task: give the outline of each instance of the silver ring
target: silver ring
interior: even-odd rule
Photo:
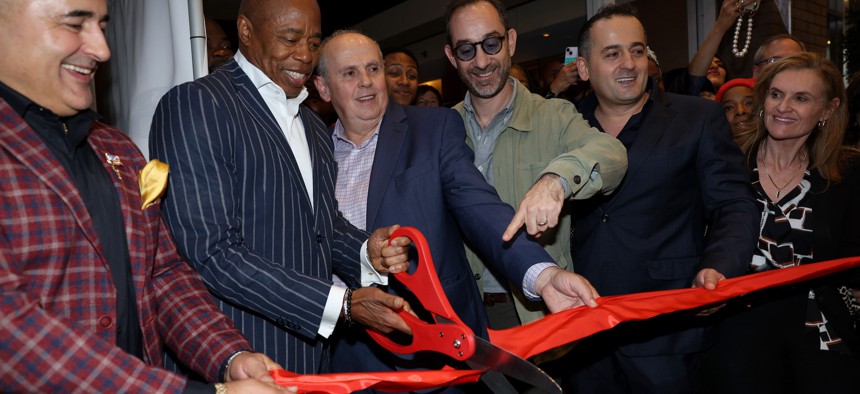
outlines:
[[[547,222],[538,222],[537,225],[542,226],[547,224]]]

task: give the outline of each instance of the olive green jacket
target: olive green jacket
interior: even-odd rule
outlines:
[[[495,187],[502,200],[510,204],[516,210],[526,193],[544,173],[558,174],[566,180],[572,192],[567,199],[586,199],[598,193],[610,193],[619,185],[627,170],[627,155],[623,144],[615,138],[591,127],[571,102],[561,99],[546,99],[531,92],[514,79],[516,94],[513,106],[513,112],[506,128],[499,137],[493,152],[493,167]],[[538,240],[560,267],[571,270],[570,235],[571,223],[570,204],[565,204],[559,219],[559,226],[544,232]],[[511,287],[517,302],[517,308],[520,319],[524,324],[544,316],[545,310],[542,302],[526,301],[519,284]],[[483,289],[481,277],[484,267],[483,262],[470,250],[466,252],[480,289]],[[462,102],[453,107],[465,118],[470,115]],[[473,148],[472,140],[467,136],[467,143]],[[467,129],[470,122],[465,122]]]

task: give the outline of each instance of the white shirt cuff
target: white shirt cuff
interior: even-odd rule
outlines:
[[[375,284],[384,285],[388,285],[388,278],[387,274],[380,273],[373,268],[373,265],[369,258],[367,250],[367,240],[362,245],[360,252],[361,259],[360,269],[361,267],[361,276],[360,285],[363,287],[369,286]]]
[[[346,288],[334,285],[330,289],[324,309],[320,325],[317,333],[324,338],[327,338],[331,335],[340,316],[344,301],[344,296],[346,292]]]

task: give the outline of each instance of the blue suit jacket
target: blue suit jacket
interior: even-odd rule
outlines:
[[[464,251],[464,240],[485,257],[484,261],[492,262],[515,285],[521,285],[526,272],[536,262],[553,262],[540,245],[532,241],[522,232],[509,244],[500,240],[514,213],[513,207],[501,201],[493,187],[489,185],[474,165],[474,153],[465,143],[464,123],[458,113],[447,108],[430,108],[398,105],[391,102],[382,120],[369,184],[366,229],[397,224],[416,227],[426,237],[443,288],[459,317],[479,335],[486,337],[486,318],[482,302]],[[361,369],[377,370],[382,367],[370,354],[344,349],[350,346],[365,347],[353,337],[338,345],[333,362],[335,370]],[[400,284],[393,279],[389,290],[409,298]]]
[[[324,368],[323,345],[317,334],[334,270],[343,278],[358,278],[360,245],[367,239],[367,233],[353,227],[338,212],[334,192],[336,166],[333,160],[331,139],[323,123],[307,107],[300,110],[313,164],[314,196],[308,196],[299,170],[284,135],[256,88],[234,60],[210,75],[174,88],[163,97],[156,110],[152,124],[150,146],[152,156],[170,164],[170,184],[162,209],[181,251],[194,265],[226,314],[231,317],[252,343],[254,350],[265,353],[286,368],[299,373],[315,373]]]
[[[733,141],[722,109],[716,104],[697,97],[667,94],[654,87],[649,111],[641,121],[636,139],[628,150],[628,173],[614,194],[576,203],[573,210],[575,216],[571,250],[576,272],[586,277],[602,296],[691,287],[695,274],[704,268],[713,268],[728,277],[739,276],[747,270],[758,235],[758,211],[739,148]],[[676,354],[700,350],[712,340],[703,328],[684,330],[676,326],[677,332],[623,347],[622,351],[630,355]],[[583,113],[593,112],[587,99],[582,108]]]

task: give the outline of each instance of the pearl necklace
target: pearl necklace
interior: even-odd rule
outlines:
[[[732,52],[734,56],[739,58],[744,56],[748,51],[751,41],[752,37],[753,23],[753,14],[749,14],[747,25],[747,32],[746,41],[743,49],[738,51],[738,42],[742,25],[743,19],[744,14],[742,12],[738,19],[736,26],[732,43]]]

